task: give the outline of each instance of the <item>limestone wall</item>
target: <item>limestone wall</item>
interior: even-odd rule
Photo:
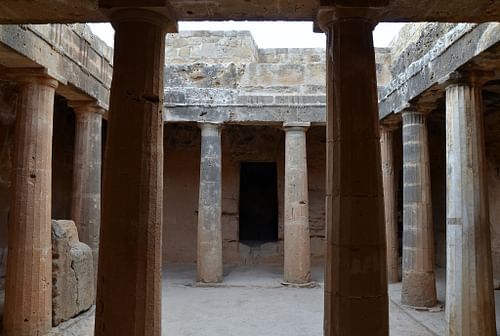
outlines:
[[[196,115],[180,117],[184,112],[175,113],[175,108],[202,106],[206,109],[205,113],[225,113],[224,107],[239,107],[238,112],[246,117],[232,119],[249,121],[245,112],[240,109],[246,105],[259,104],[268,106],[281,105],[285,102],[290,106],[300,106],[311,104],[321,107],[320,122],[325,123],[325,79],[326,67],[325,63],[326,53],[325,49],[298,49],[294,48],[258,49],[250,33],[245,31],[218,31],[213,32],[197,31],[169,35],[167,40],[165,76],[165,91],[166,121],[197,121]],[[388,49],[376,49],[376,55],[378,79],[380,88],[390,82],[391,78],[389,68],[390,54]],[[268,123],[270,119],[258,114],[249,116],[255,121]],[[317,122],[315,113],[302,121]],[[214,110],[215,106],[221,109]]]
[[[72,189],[75,128],[75,117],[72,109],[68,107],[66,101],[60,97],[56,97],[54,117],[52,160],[52,219],[60,220],[61,219],[71,219]]]
[[[223,252],[224,262],[228,264],[247,263],[283,263],[283,214],[284,172],[284,133],[282,129],[268,126],[234,126],[225,126],[222,131],[223,159],[223,195],[222,223],[223,235]],[[164,263],[171,262],[191,263],[196,261],[196,240],[200,152],[200,130],[194,125],[172,125],[165,127],[165,161],[163,257]],[[279,241],[251,249],[247,246],[239,243],[239,190],[241,162],[276,162],[278,171]],[[310,219],[313,257],[318,261],[323,256],[325,211],[324,206],[325,152],[325,131],[323,127],[313,127],[308,132],[307,140],[309,179]]]
[[[14,129],[13,125],[15,120],[15,111],[17,96],[16,89],[8,82],[0,81],[0,289],[3,288],[4,282],[6,261],[7,243],[7,229],[9,206],[9,191],[10,187],[13,149],[14,141]]]
[[[435,252],[435,263],[440,267],[446,266],[446,199],[446,139],[444,119],[444,111],[436,111],[435,115],[429,116],[427,121],[429,146],[430,166],[431,181],[432,217],[434,228]]]
[[[181,64],[201,62],[209,64],[232,63],[250,63],[255,62],[258,58],[257,47],[253,38],[249,31],[186,31],[176,34],[168,34],[166,45],[166,64]]]
[[[13,128],[5,125],[0,125],[0,289],[3,288],[5,273],[7,246],[7,228],[9,208],[9,198],[10,178],[12,161],[13,139]]]
[[[325,49],[258,49],[249,31],[196,31],[181,33],[168,36],[166,54],[165,85],[167,89],[179,87],[204,88],[216,88],[220,90],[226,90],[237,89],[239,94],[248,93],[260,93],[265,95],[280,94],[325,94]]]

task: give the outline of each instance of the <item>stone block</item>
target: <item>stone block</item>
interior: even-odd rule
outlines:
[[[78,240],[78,235],[75,223],[73,221],[59,220],[60,221],[52,220],[52,247],[53,267],[52,271],[53,285],[53,325],[55,326],[64,321],[68,320],[91,307],[94,301],[95,294],[94,287],[94,280],[93,257],[91,248]]]
[[[190,57],[191,49],[192,48],[188,46],[184,46],[186,47],[179,48],[178,55],[180,57],[186,58]]]

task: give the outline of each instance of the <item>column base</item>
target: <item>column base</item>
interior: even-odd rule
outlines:
[[[299,285],[304,285],[306,286],[312,283],[311,280],[311,276],[309,271],[307,274],[299,277],[293,276],[284,276],[284,278],[282,282],[282,284]]]
[[[435,276],[434,272],[419,272],[411,271],[403,273],[403,281],[401,299],[401,304],[416,307],[434,307],[437,303],[436,293]]]
[[[212,285],[219,284],[223,282],[223,277],[209,277],[211,278],[198,279],[197,282],[198,285]]]

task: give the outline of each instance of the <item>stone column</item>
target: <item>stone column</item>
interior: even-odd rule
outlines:
[[[221,222],[222,210],[222,160],[221,137],[221,124],[200,123],[201,133],[201,149],[200,172],[199,198],[198,221],[198,242],[197,259],[198,281],[205,283],[215,283],[223,281],[222,236]]]
[[[383,188],[384,194],[385,218],[385,222],[387,246],[387,274],[389,283],[394,283],[399,282],[399,246],[398,233],[397,210],[397,194],[395,184],[394,154],[393,143],[393,132],[397,129],[397,125],[381,125],[380,130],[381,157],[382,165]]]
[[[6,284],[5,297],[5,313],[3,323],[5,336],[35,336],[44,334],[50,330],[52,325],[52,276],[51,233],[51,186],[53,114],[55,90],[59,83],[43,74],[34,72],[18,77],[20,85],[15,131],[15,141],[12,176]]]
[[[482,96],[481,87],[474,77],[467,82],[460,82],[449,85],[446,91],[447,192],[447,285],[446,304],[447,336],[473,335],[482,336],[491,336],[496,335],[494,290],[493,289],[491,249],[487,191],[485,169],[485,144],[484,140]]]
[[[311,123],[305,122],[291,122],[284,124],[285,136],[285,186],[284,209],[284,282],[294,284],[305,284],[309,283],[311,279],[310,270],[310,253],[309,212],[308,187],[306,132]]]
[[[327,257],[325,275],[325,336],[359,335],[388,336],[389,330],[386,258],[386,248],[379,131],[375,60],[372,33],[375,23],[367,17],[358,17],[369,11],[362,8],[345,13],[337,8],[319,24],[327,34],[327,185],[326,199],[327,219]]]
[[[402,134],[403,138],[403,266],[402,293],[401,300],[403,304],[416,307],[432,307],[437,303],[434,267],[434,238],[432,220],[431,185],[426,119],[425,113],[414,111],[406,111],[402,112],[403,128]]]
[[[80,241],[88,245],[93,250],[94,266],[94,272],[97,280],[97,274],[99,239],[101,200],[101,174],[102,152],[102,117],[104,110],[98,106],[91,102],[70,102],[70,106],[73,107],[76,118],[75,126],[76,130],[75,139],[73,174],[72,217],[77,226]]]
[[[163,76],[166,27],[169,21],[166,17],[150,10],[130,8],[115,11],[109,17],[115,29],[114,70],[111,91],[107,139],[104,166],[98,276],[95,336],[119,335],[128,336],[161,336],[161,257],[163,170]]]

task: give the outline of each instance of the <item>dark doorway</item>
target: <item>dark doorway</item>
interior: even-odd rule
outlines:
[[[241,163],[240,182],[240,209],[239,213],[240,219],[239,238],[240,242],[256,244],[265,242],[278,241],[278,213],[277,170],[276,163],[267,163]]]

